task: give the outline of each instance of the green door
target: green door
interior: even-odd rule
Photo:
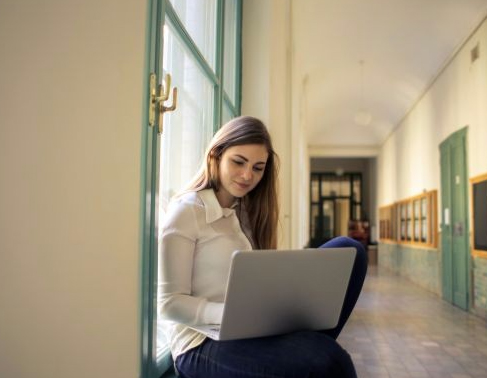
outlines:
[[[463,309],[468,310],[469,304],[469,250],[468,227],[467,168],[466,155],[467,128],[463,128],[453,134],[440,144],[441,182],[441,216],[442,222],[441,226],[442,272],[442,289],[444,299]]]

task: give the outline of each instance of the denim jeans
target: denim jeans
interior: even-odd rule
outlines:
[[[349,317],[355,305],[363,285],[367,268],[367,257],[366,252],[362,244],[347,237],[338,237],[324,244],[320,248],[341,247],[354,247],[358,249],[340,318],[338,324],[334,329],[319,331],[304,331],[268,337],[227,341],[218,341],[207,339],[198,346],[177,357],[175,365],[182,378],[356,378],[356,373],[350,355],[335,341]]]

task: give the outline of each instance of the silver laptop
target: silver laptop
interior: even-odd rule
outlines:
[[[233,256],[228,281],[221,325],[190,326],[215,340],[228,340],[277,335],[302,330],[323,330],[333,328],[337,325],[342,308],[356,253],[355,248],[319,248],[321,249],[236,251]]]

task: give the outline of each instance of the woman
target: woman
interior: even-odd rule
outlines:
[[[278,206],[277,201],[277,157],[273,149],[269,133],[261,121],[252,117],[244,116],[236,118],[225,125],[215,134],[206,152],[206,159],[196,177],[184,192],[171,202],[162,230],[159,272],[159,315],[168,322],[165,327],[177,371],[184,378],[277,377],[281,378],[314,377],[356,377],[351,359],[335,340],[352,311],[361,289],[366,271],[365,251],[359,242],[346,238],[333,239],[322,247],[357,247],[357,255],[339,323],[335,329],[318,332],[299,332],[270,337],[229,341],[214,341],[183,324],[217,324],[221,322],[226,283],[232,254],[235,250],[258,249],[275,249],[277,245]]]

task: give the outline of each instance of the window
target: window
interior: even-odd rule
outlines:
[[[171,88],[178,88],[177,107],[173,112],[164,113],[162,136],[155,131],[148,136],[148,176],[153,176],[146,180],[146,185],[151,191],[150,199],[146,199],[150,213],[146,218],[144,237],[143,309],[142,378],[160,377],[171,365],[171,359],[162,324],[157,319],[156,296],[158,232],[157,225],[163,222],[165,209],[172,196],[183,188],[197,170],[204,154],[206,146],[214,133],[222,124],[240,114],[241,28],[241,0],[151,0],[151,24],[149,60],[150,71],[156,73],[158,84],[162,84],[167,74],[171,75]],[[167,105],[171,103],[173,97],[171,92]]]
[[[379,210],[380,223],[379,224],[380,240],[385,241],[437,248],[437,192],[434,190],[398,202],[391,205],[381,207]]]
[[[240,43],[238,31],[240,27],[240,2],[236,0],[219,1],[215,0],[171,0],[166,6],[166,15],[163,30],[163,73],[172,75],[172,85],[178,88],[178,108],[176,112],[164,114],[164,132],[161,142],[160,185],[160,203],[163,211],[172,196],[179,191],[187,183],[197,170],[207,144],[220,125],[240,114],[240,63]]]
[[[396,215],[399,209],[399,207],[395,205],[385,206],[380,208],[379,213],[380,222],[379,223],[379,229],[380,237],[382,241],[386,240],[390,240],[394,241],[398,239],[397,224],[398,223],[394,220],[398,220]]]
[[[472,229],[471,241],[472,255],[475,257],[487,258],[487,235],[485,231],[487,228],[487,173],[471,178],[470,179],[471,207],[471,231]]]
[[[354,220],[356,221],[363,220],[362,191],[362,178],[361,173],[345,173],[341,175],[334,173],[315,173],[311,173],[310,184],[310,246],[314,247],[320,245],[325,241],[337,236],[349,234],[350,221]]]

